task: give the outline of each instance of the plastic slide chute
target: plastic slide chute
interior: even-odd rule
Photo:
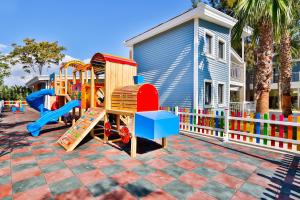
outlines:
[[[81,105],[80,101],[78,100],[73,100],[69,102],[62,107],[54,111],[49,111],[43,115],[43,116],[33,123],[27,125],[27,129],[29,133],[30,132],[32,136],[38,136],[42,127],[51,121],[58,120],[58,118],[71,111],[73,108],[78,107]]]
[[[26,102],[27,100],[28,105],[39,112],[40,112],[41,116],[46,112],[49,111],[44,105],[46,95],[55,96],[55,92],[54,89],[43,89],[36,92],[31,93],[31,94],[26,97]]]

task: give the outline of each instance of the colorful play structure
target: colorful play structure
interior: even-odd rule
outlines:
[[[26,101],[18,100],[11,100],[7,101],[4,101],[4,104],[3,109],[8,108],[14,113],[24,113],[25,111],[25,106],[27,105]],[[1,107],[0,109],[2,109]]]
[[[33,123],[27,126],[29,132],[34,136],[38,136],[42,127],[50,122],[61,120],[61,117],[67,114],[72,115],[72,127],[64,134],[59,138],[58,143],[64,147],[67,151],[72,151],[89,132],[96,140],[112,143],[121,141],[125,143],[131,142],[131,156],[136,157],[137,141],[137,137],[149,139],[162,139],[162,146],[166,148],[167,144],[166,137],[179,133],[179,121],[178,117],[170,112],[159,110],[159,98],[157,89],[151,84],[143,83],[143,77],[137,75],[137,63],[132,60],[102,53],[96,53],[92,58],[88,65],[80,61],[70,61],[61,65],[58,77],[54,74],[50,75],[51,89],[43,89],[29,95],[26,99],[29,105],[36,110],[40,112],[40,118]],[[44,105],[44,99],[45,95],[56,96],[56,101],[52,106],[53,110],[46,109]],[[71,68],[73,69],[71,77],[68,74]],[[99,122],[103,120],[103,124]]]

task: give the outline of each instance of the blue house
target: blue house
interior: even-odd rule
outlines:
[[[230,96],[238,96],[236,101],[243,102],[245,98],[245,66],[243,49],[240,55],[231,48],[231,31],[237,20],[205,4],[200,3],[197,8],[189,10],[138,35],[126,41],[125,45],[130,48],[130,57],[134,59],[138,64],[138,74],[145,77],[145,81],[154,84],[158,89],[160,97],[160,104],[163,106],[177,106],[191,108],[210,108],[214,109],[223,108],[229,106]],[[246,27],[242,36],[242,48],[244,39],[251,34],[251,28]]]

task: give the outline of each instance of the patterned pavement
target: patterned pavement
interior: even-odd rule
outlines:
[[[300,199],[300,172],[299,157],[270,152],[231,144],[223,144],[218,141],[207,139],[197,139],[181,135],[168,138],[168,149],[162,149],[155,142],[138,139],[138,157],[132,160],[126,151],[129,146],[125,146],[121,149],[89,139],[84,142],[72,152],[66,153],[63,148],[56,144],[57,140],[67,128],[63,124],[49,125],[44,128],[43,134],[38,137],[31,137],[26,131],[26,125],[38,117],[36,113],[28,111],[24,114],[17,114],[5,113],[0,120],[0,199],[114,199],[118,200],[143,199],[158,199],[162,200],[183,199],[195,200],[224,199]]]

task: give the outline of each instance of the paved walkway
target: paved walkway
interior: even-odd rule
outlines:
[[[36,113],[28,111],[24,114],[16,114],[6,113],[0,121],[0,199],[81,199],[115,199],[119,200],[140,199],[198,199],[248,199],[300,199],[300,184],[299,157],[275,153],[234,145],[223,146],[220,142],[206,139],[194,139],[182,135],[169,138],[169,147],[166,151],[155,143],[138,139],[138,153],[137,159],[131,159],[126,151],[126,146],[121,150],[106,144],[101,143],[94,140],[88,140],[72,152],[67,153],[55,142],[67,128],[61,124],[48,125],[39,137],[30,137],[26,130],[26,125],[38,117]]]

